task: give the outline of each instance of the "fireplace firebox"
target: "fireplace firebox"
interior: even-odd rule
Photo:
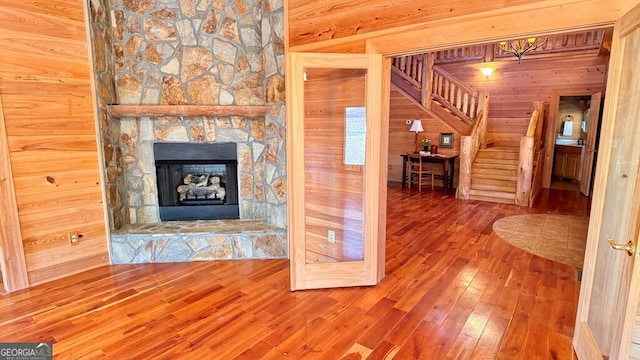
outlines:
[[[153,147],[155,160],[160,218],[161,221],[196,220],[239,219],[237,163],[237,151],[235,143],[207,143],[203,144],[189,143],[155,143]]]

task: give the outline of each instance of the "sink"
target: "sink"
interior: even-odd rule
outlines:
[[[556,139],[555,142],[556,145],[578,145],[578,140],[576,139]]]

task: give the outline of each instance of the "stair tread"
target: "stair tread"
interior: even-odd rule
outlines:
[[[471,167],[483,168],[506,169],[518,169],[518,160],[506,161],[480,160],[475,160]]]
[[[513,181],[517,181],[517,176],[514,174],[495,174],[487,173],[489,174],[477,173],[473,173],[472,171],[472,182],[474,178],[475,179],[483,179],[500,180]]]
[[[495,198],[506,199],[511,199],[515,200],[515,192],[510,192],[494,191],[484,190],[470,189],[469,192],[470,195],[489,197]]]
[[[513,177],[513,179],[497,179],[489,178],[477,177],[471,180],[471,186],[478,185],[486,185],[507,186],[511,186],[515,188],[517,181],[516,177]]]
[[[471,195],[469,197],[470,200],[493,202],[497,203],[514,204],[515,202],[515,197],[514,199],[496,198],[487,196]]]
[[[517,174],[517,168],[509,169],[502,169],[488,168],[476,167],[472,166],[471,173],[474,174],[494,174],[503,176],[506,175],[511,175],[516,176]]]
[[[475,159],[494,159],[515,160],[519,160],[519,152],[499,151],[488,151],[495,148],[489,147],[482,150],[478,152]]]
[[[508,186],[489,184],[477,184],[472,183],[470,189],[470,190],[489,191],[493,192],[510,193],[514,193],[515,195],[516,190],[516,186],[515,184]]]
[[[519,147],[512,146],[496,145],[492,146],[494,147],[479,150],[479,153],[484,152],[512,152],[519,153]]]

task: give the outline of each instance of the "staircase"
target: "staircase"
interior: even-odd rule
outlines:
[[[495,142],[487,137],[489,95],[480,93],[434,64],[434,54],[419,55],[398,57],[393,60],[392,83],[403,93],[419,105],[427,112],[445,122],[462,136],[460,148],[460,179],[456,195],[460,199],[469,199],[530,206],[541,187],[540,164],[542,143],[543,115],[542,102],[534,103],[535,107],[528,128],[518,129],[508,134],[493,134],[501,140]]]
[[[479,149],[471,168],[471,185],[469,193],[469,199],[514,204],[516,196],[517,174],[519,162],[519,147],[497,146],[483,149]]]

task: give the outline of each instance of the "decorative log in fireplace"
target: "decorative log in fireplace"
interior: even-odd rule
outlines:
[[[187,143],[155,143],[154,148],[160,217],[161,221],[182,220],[198,220],[239,219],[237,164],[237,151],[235,143],[207,143],[203,144]]]

